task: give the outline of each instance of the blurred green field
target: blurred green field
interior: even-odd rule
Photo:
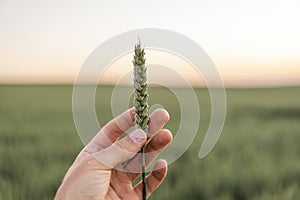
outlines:
[[[300,198],[300,87],[269,89],[227,89],[227,116],[225,125],[220,139],[213,151],[203,160],[198,159],[198,154],[210,117],[210,104],[208,91],[204,89],[194,89],[200,101],[201,116],[200,127],[197,138],[187,152],[178,160],[169,166],[169,174],[160,188],[154,193],[150,199],[178,199],[249,200],[287,200]],[[72,114],[72,86],[16,86],[1,85],[0,90],[0,200],[21,199],[52,199],[66,171],[81,148],[82,144],[75,129]],[[150,104],[161,104],[168,110],[171,116],[170,122],[167,126],[175,135],[180,118],[180,112],[179,105],[172,93],[164,88],[150,88]],[[108,86],[97,89],[96,104],[98,118],[102,125],[112,118],[110,100],[112,88]]]

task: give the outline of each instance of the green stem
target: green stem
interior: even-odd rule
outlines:
[[[143,194],[143,200],[146,200],[147,196],[146,185],[146,179],[145,166],[146,168],[145,163],[145,157],[144,150],[145,146],[144,145],[141,149],[142,159],[142,178]]]

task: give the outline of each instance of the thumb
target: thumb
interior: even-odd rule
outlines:
[[[110,146],[98,152],[93,153],[92,155],[99,161],[107,167],[112,168],[124,162],[129,160],[135,156],[137,152],[139,152],[141,148],[145,143],[147,139],[146,133],[141,129],[136,129],[128,135],[122,139],[114,143]]]

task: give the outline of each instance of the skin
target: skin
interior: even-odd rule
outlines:
[[[138,200],[142,199],[142,186],[141,182],[133,186],[133,181],[140,175],[141,161],[139,151],[143,144],[147,144],[145,149],[146,157],[146,165],[148,166],[172,140],[172,135],[169,130],[162,129],[169,119],[169,114],[164,109],[157,109],[150,117],[148,129],[148,139],[145,133],[140,129],[134,130],[126,136],[121,139],[119,138],[134,125],[134,116],[133,118],[134,108],[128,110],[106,124],[96,136],[83,148],[66,174],[64,179],[57,192],[55,200],[81,199],[108,200],[122,199],[127,200]],[[155,191],[165,178],[167,173],[167,164],[165,160],[157,160],[153,169],[147,177],[147,196],[149,196]]]

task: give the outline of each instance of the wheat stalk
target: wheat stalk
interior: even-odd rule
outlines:
[[[147,135],[148,131],[148,119],[149,111],[147,100],[148,102],[148,98],[147,73],[146,74],[147,69],[145,63],[144,50],[141,46],[140,41],[135,46],[133,65],[134,65],[134,90],[135,88],[134,97],[134,103],[135,111],[134,115],[135,121],[135,127],[144,130]],[[142,162],[142,174],[143,196],[143,200],[146,200],[146,188],[145,165],[145,157],[144,153],[145,145],[141,148]]]

